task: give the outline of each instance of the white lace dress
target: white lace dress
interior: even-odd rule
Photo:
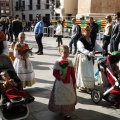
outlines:
[[[22,85],[24,89],[27,85],[28,87],[33,85],[34,83],[35,85],[35,74],[33,68],[33,67],[29,58],[26,59],[26,61],[24,60],[19,59],[21,58],[21,55],[18,54],[18,50],[14,50],[14,56],[16,57],[14,62],[13,65],[16,72],[18,76],[22,82]],[[23,46],[26,44],[21,44]],[[28,67],[25,67],[25,63],[26,65]]]

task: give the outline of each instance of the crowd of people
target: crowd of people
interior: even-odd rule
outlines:
[[[90,17],[90,22],[89,24],[85,26],[85,30],[82,34],[80,26],[76,24],[76,20],[74,17],[72,20],[73,25],[72,28],[72,33],[70,41],[68,46],[63,44],[62,38],[63,32],[63,28],[62,24],[60,20],[58,21],[55,35],[57,36],[58,45],[59,49],[59,52],[61,56],[55,63],[53,69],[53,75],[55,78],[55,80],[51,94],[50,100],[49,101],[48,108],[49,110],[60,114],[65,115],[65,119],[70,119],[69,113],[74,111],[76,103],[77,103],[76,86],[82,91],[85,90],[90,90],[94,88],[95,86],[94,74],[93,67],[94,63],[93,58],[95,51],[98,51],[107,56],[108,50],[108,46],[110,43],[110,52],[117,51],[118,51],[119,44],[120,40],[120,12],[118,12],[114,14],[114,23],[112,22],[112,18],[109,14],[105,18],[107,23],[104,30],[103,44],[102,48],[101,46],[97,44],[96,39],[98,31],[98,26],[94,21],[93,17]],[[14,21],[10,20],[9,23],[9,33],[15,34],[14,35],[14,39],[15,37],[14,43],[11,44],[11,48],[13,52],[13,56],[14,58],[13,62],[13,66],[17,74],[21,81],[22,85],[23,88],[34,85],[35,83],[35,75],[33,67],[29,58],[29,52],[24,53],[24,50],[31,50],[28,45],[25,41],[25,34],[22,30],[22,24],[20,20],[19,20],[17,16]],[[44,23],[42,20],[40,14],[35,17],[37,18],[37,22],[34,29],[35,37],[36,42],[38,46],[38,51],[34,53],[38,55],[44,55],[43,52],[44,46],[43,48],[42,39],[43,35]],[[8,56],[8,46],[5,34],[4,27],[0,27],[0,55],[4,54]],[[74,52],[73,52],[75,59],[74,63],[68,58],[70,53],[71,55],[72,53],[72,44],[74,44]],[[13,43],[13,36],[12,38],[10,34],[10,38]]]
[[[36,20],[32,21],[33,22],[29,21],[27,22],[23,19],[21,19],[17,14],[14,18],[10,17],[2,18],[0,20],[0,31],[1,31],[5,34],[7,35],[7,41],[13,42],[14,41],[13,38],[14,36],[15,38],[15,41],[18,41],[16,39],[17,39],[19,32],[26,31],[30,31],[32,29],[32,25],[33,27],[36,23]]]

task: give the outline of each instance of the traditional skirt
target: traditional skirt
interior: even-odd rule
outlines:
[[[48,109],[53,112],[60,113],[64,114],[72,112],[75,110],[76,98],[77,100],[76,96],[76,93],[73,87],[73,85],[72,81],[69,83],[65,84],[61,81],[57,80],[54,82],[54,85],[52,90],[51,95],[48,106]]]
[[[86,55],[79,53],[81,54],[76,54],[74,64],[75,71],[76,77],[77,87],[89,88],[91,88],[89,89],[94,88],[95,82],[94,77],[93,64],[93,60],[91,59],[90,61]]]
[[[15,70],[22,83],[23,88],[25,88],[27,85],[28,87],[33,85],[34,83],[35,85],[35,74],[33,68],[33,67],[30,60],[29,59],[29,58],[25,60],[21,60],[17,58],[16,58],[13,64]]]

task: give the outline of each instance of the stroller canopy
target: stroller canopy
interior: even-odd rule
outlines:
[[[114,72],[112,65],[112,64],[117,63],[120,61],[120,56],[118,55],[111,55],[107,57],[106,61],[109,66],[109,67],[112,72],[113,74]]]

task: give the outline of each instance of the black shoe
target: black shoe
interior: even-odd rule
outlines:
[[[37,54],[40,52],[38,51],[36,52],[34,53]]]
[[[37,53],[37,55],[44,55],[42,54],[44,53],[41,52]]]
[[[67,114],[65,117],[65,120],[71,120],[71,116]]]
[[[27,104],[33,102],[35,98],[31,96],[27,98],[26,97],[25,102]]]

